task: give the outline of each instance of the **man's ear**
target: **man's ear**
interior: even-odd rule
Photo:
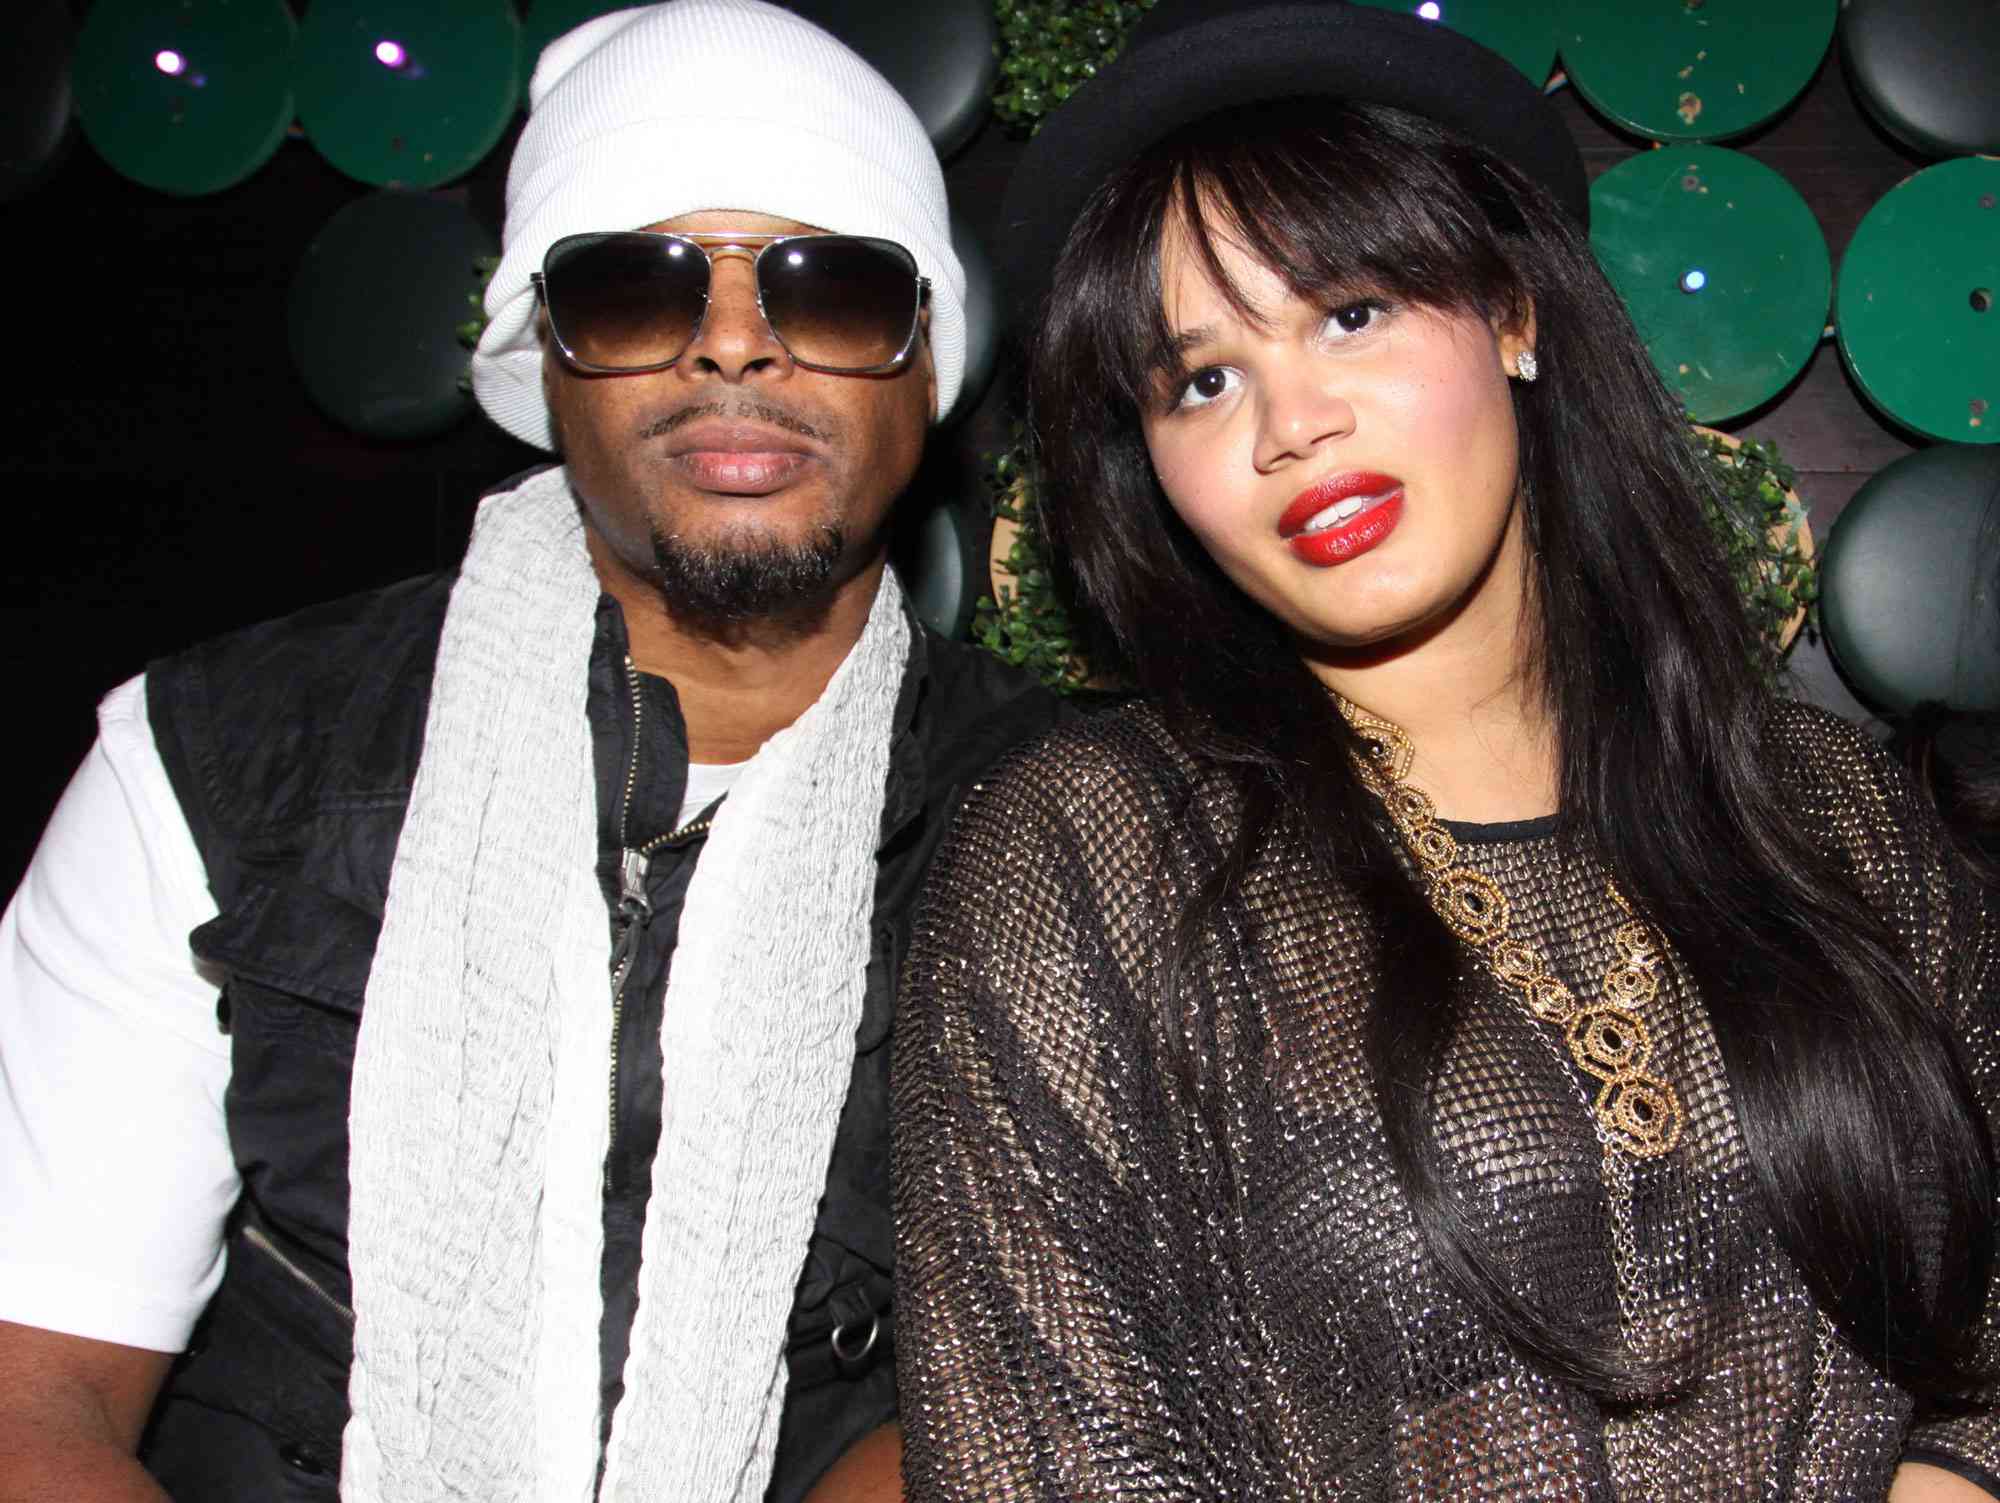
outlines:
[[[562,434],[560,409],[556,400],[556,387],[559,376],[556,368],[561,358],[550,334],[545,310],[538,310],[535,321],[536,338],[541,350],[540,380],[546,409],[549,415],[551,433],[555,443],[556,452],[561,453],[564,447]]]

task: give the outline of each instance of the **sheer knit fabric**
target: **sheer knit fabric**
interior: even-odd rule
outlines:
[[[1173,926],[1239,817],[1225,783],[1192,765],[1148,707],[1134,707],[1070,728],[1009,760],[975,791],[939,861],[907,974],[895,1065],[899,1360],[909,1499],[1746,1499],[1880,1500],[1906,1448],[1973,1472],[2000,1473],[1996,1415],[1912,1428],[1912,1404],[1839,1342],[1773,1237],[1757,1197],[1707,1018],[1670,957],[1646,1017],[1687,1118],[1679,1147],[1631,1169],[1632,1252],[1622,1314],[1603,1155],[1591,1116],[1592,1084],[1570,1061],[1558,1031],[1532,1019],[1468,952],[1460,973],[1470,1007],[1435,1093],[1449,1181],[1479,1237],[1534,1301],[1575,1312],[1645,1356],[1693,1350],[1692,1380],[1675,1399],[1612,1410],[1522,1359],[1478,1318],[1435,1269],[1392,1173],[1362,1051],[1375,944],[1346,897],[1286,838],[1268,844],[1201,945],[1170,1046],[1159,1018],[1160,961]],[[1795,769],[1795,815],[1845,853],[1964,1045],[1989,1117],[2000,1095],[1986,907],[1893,767],[1851,726],[1789,705],[1774,714],[1773,754]],[[1593,862],[1564,859],[1546,822],[1456,829],[1463,857],[1502,885],[1515,925],[1581,997],[1595,997],[1621,919]]]

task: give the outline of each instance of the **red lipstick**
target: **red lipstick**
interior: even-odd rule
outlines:
[[[1318,567],[1331,567],[1366,552],[1383,542],[1400,522],[1404,500],[1402,482],[1395,477],[1373,472],[1347,472],[1324,479],[1298,495],[1279,519],[1276,530],[1302,562]]]

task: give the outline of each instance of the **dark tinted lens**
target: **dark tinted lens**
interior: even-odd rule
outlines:
[[[571,356],[583,364],[607,369],[626,370],[661,365],[678,357],[689,343],[702,315],[708,279],[708,264],[699,248],[664,236],[633,233],[573,236],[557,242],[545,260],[544,287],[552,327]]]
[[[915,262],[904,248],[890,241],[842,236],[810,236],[785,241],[765,249],[758,262],[759,285],[768,322],[795,359],[812,364],[852,370],[888,365],[907,345],[917,318],[919,291]]]

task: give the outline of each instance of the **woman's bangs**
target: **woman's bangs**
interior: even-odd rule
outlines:
[[[1180,135],[1179,202],[1200,204],[1200,219],[1179,211],[1212,283],[1238,313],[1251,318],[1257,312],[1231,283],[1216,252],[1219,238],[1268,268],[1302,301],[1329,305],[1367,294],[1456,311],[1490,311],[1496,271],[1504,266],[1488,216],[1464,212],[1467,192],[1444,153],[1429,142],[1384,138],[1380,109],[1364,129],[1356,106],[1293,100],[1258,107],[1208,130],[1199,122]]]
[[[1527,230],[1505,184],[1431,122],[1382,107],[1307,99],[1274,101],[1188,127],[1161,144],[1173,156],[1174,212],[1217,292],[1247,321],[1262,319],[1222,264],[1218,246],[1227,243],[1269,269],[1294,297],[1329,309],[1363,296],[1489,318],[1518,317],[1526,302],[1504,244]]]
[[[1183,234],[1209,282],[1239,316],[1258,326],[1268,317],[1227,272],[1221,248],[1229,245],[1266,267],[1301,301],[1330,308],[1362,296],[1491,318],[1516,317],[1526,301],[1502,243],[1524,230],[1505,184],[1431,122],[1389,108],[1319,99],[1289,99],[1249,106],[1193,122],[1164,138],[1104,185],[1080,218],[1057,268],[1058,341],[1095,368],[1103,386],[1139,414],[1184,372],[1181,351],[1166,318],[1160,262],[1169,235]]]

